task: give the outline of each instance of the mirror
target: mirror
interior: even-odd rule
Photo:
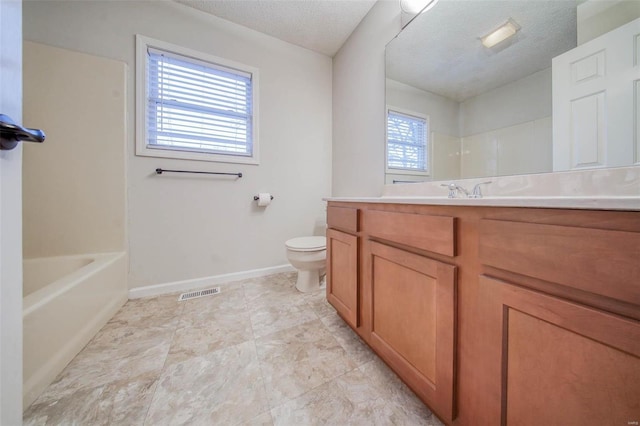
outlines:
[[[386,183],[396,183],[538,173],[576,169],[612,167],[640,164],[639,112],[640,86],[639,50],[640,40],[640,7],[638,1],[508,0],[441,0],[426,12],[417,17],[386,46],[387,157]],[[423,137],[427,140],[423,149],[420,145]]]

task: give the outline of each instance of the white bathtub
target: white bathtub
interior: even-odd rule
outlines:
[[[25,410],[90,340],[127,300],[128,289],[126,276],[127,270],[126,254],[123,252],[28,259],[24,259],[23,300],[23,401]]]

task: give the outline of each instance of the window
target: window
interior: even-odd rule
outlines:
[[[137,35],[137,83],[138,87],[137,112],[138,129],[136,151],[137,155],[254,164],[258,164],[257,111],[257,70],[250,67]]]
[[[421,117],[417,114],[400,112],[394,109],[387,109],[387,169],[389,173],[410,174],[418,174],[425,175],[429,173],[428,162],[428,117]]]

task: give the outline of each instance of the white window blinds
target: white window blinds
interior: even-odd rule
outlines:
[[[147,147],[243,156],[251,156],[253,152],[252,133],[253,108],[252,101],[252,74],[180,55],[148,47],[147,130]]]
[[[427,138],[428,132],[426,119],[405,114],[390,110],[388,112],[387,135],[387,168],[412,171],[427,172]]]

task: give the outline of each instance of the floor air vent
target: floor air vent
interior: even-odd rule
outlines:
[[[216,288],[212,288],[201,290],[195,291],[181,294],[178,300],[178,301],[182,301],[196,298],[208,296],[213,295],[220,293],[220,287],[214,287]]]

